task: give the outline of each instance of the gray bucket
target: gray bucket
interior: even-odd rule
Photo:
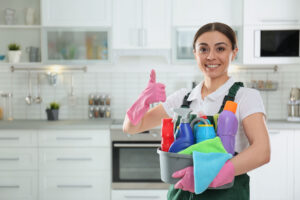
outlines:
[[[178,179],[172,178],[172,174],[177,171],[185,168],[189,166],[193,166],[193,159],[192,155],[173,153],[161,151],[159,147],[156,152],[159,154],[160,164],[160,168],[161,180],[166,183],[172,184],[176,184],[180,179]],[[208,187],[208,189],[226,189],[231,188],[234,184],[234,179],[232,182],[218,187],[216,188]]]
[[[181,179],[178,179],[172,178],[172,174],[177,171],[185,168],[189,166],[193,166],[193,160],[192,155],[181,154],[175,153],[166,152],[162,151],[158,148],[157,153],[159,154],[160,162],[160,166],[161,180],[166,183],[174,184]]]

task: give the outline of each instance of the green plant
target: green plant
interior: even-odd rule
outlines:
[[[61,107],[60,106],[59,104],[55,102],[51,102],[50,105],[50,109],[53,110],[57,110]]]
[[[19,45],[15,43],[12,43],[8,45],[8,49],[11,51],[15,51],[20,50],[20,45]]]

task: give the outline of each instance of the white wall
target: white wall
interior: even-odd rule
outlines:
[[[9,92],[13,92],[13,110],[15,119],[46,119],[45,109],[51,101],[57,101],[61,104],[60,119],[88,119],[88,97],[89,93],[101,92],[110,94],[111,99],[112,118],[123,118],[128,107],[132,104],[139,94],[147,84],[150,71],[153,67],[157,73],[157,81],[165,83],[167,95],[182,87],[191,87],[191,82],[196,81],[198,82],[202,80],[202,76],[196,65],[181,65],[167,64],[162,58],[154,57],[132,57],[128,58],[120,58],[117,64],[113,64],[88,66],[88,72],[74,72],[74,83],[75,87],[74,92],[77,98],[77,103],[75,107],[68,104],[68,95],[70,92],[70,83],[71,78],[70,73],[64,73],[59,75],[59,81],[57,86],[50,86],[45,73],[41,73],[41,95],[44,103],[40,104],[27,105],[24,100],[25,96],[28,95],[28,73],[21,71],[10,72],[8,67],[2,67],[0,70],[0,91]],[[269,119],[282,119],[287,117],[287,103],[291,86],[300,86],[300,65],[291,65],[289,66],[279,66],[279,72],[256,70],[243,71],[231,73],[237,81],[249,82],[251,80],[273,80],[279,82],[279,87],[277,91],[261,91]],[[37,73],[32,71],[33,96],[36,96],[37,88]]]

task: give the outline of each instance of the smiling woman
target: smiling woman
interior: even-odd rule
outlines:
[[[194,200],[198,199],[215,200],[227,199],[234,200],[249,200],[249,177],[246,173],[268,162],[270,158],[270,149],[268,133],[265,121],[265,111],[262,99],[258,91],[248,88],[244,88],[242,83],[236,82],[228,74],[228,68],[238,52],[236,37],[234,32],[228,25],[220,23],[209,23],[200,28],[195,35],[193,45],[193,52],[199,68],[204,76],[204,80],[191,91],[184,89],[179,90],[169,96],[165,100],[165,94],[164,85],[156,82],[154,70],[152,71],[150,80],[147,87],[137,100],[128,111],[124,121],[123,128],[124,132],[135,134],[154,127],[160,125],[162,119],[174,116],[174,108],[188,107],[192,110],[192,114],[202,116],[212,116],[216,114],[221,113],[227,100],[235,101],[237,104],[235,115],[238,121],[238,130],[235,137],[234,156],[223,164],[217,175],[207,181],[211,184],[205,186],[206,191],[197,192],[200,185],[197,185],[197,180],[205,179],[205,174],[194,165],[201,155],[193,155],[194,166],[189,166],[174,173],[173,176],[180,179],[175,185],[171,185],[169,190],[168,197],[169,200],[178,200],[187,199]],[[221,187],[232,181],[234,178],[234,184],[231,188],[214,190],[206,188],[215,187]],[[152,102],[162,101],[165,102],[149,110],[148,102]],[[221,134],[217,131],[217,137]]]

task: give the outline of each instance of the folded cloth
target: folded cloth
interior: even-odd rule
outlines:
[[[210,184],[218,174],[221,169],[227,160],[229,160],[232,156],[231,154],[227,153],[203,153],[195,151],[193,152],[194,174],[194,180],[195,194],[199,194],[206,190]]]
[[[177,153],[182,154],[190,154],[190,156],[193,152],[194,151],[205,153],[209,153],[213,152],[218,153],[227,153],[224,147],[223,146],[221,139],[218,137],[214,137],[216,138],[205,140],[196,144],[192,145],[185,149]]]

